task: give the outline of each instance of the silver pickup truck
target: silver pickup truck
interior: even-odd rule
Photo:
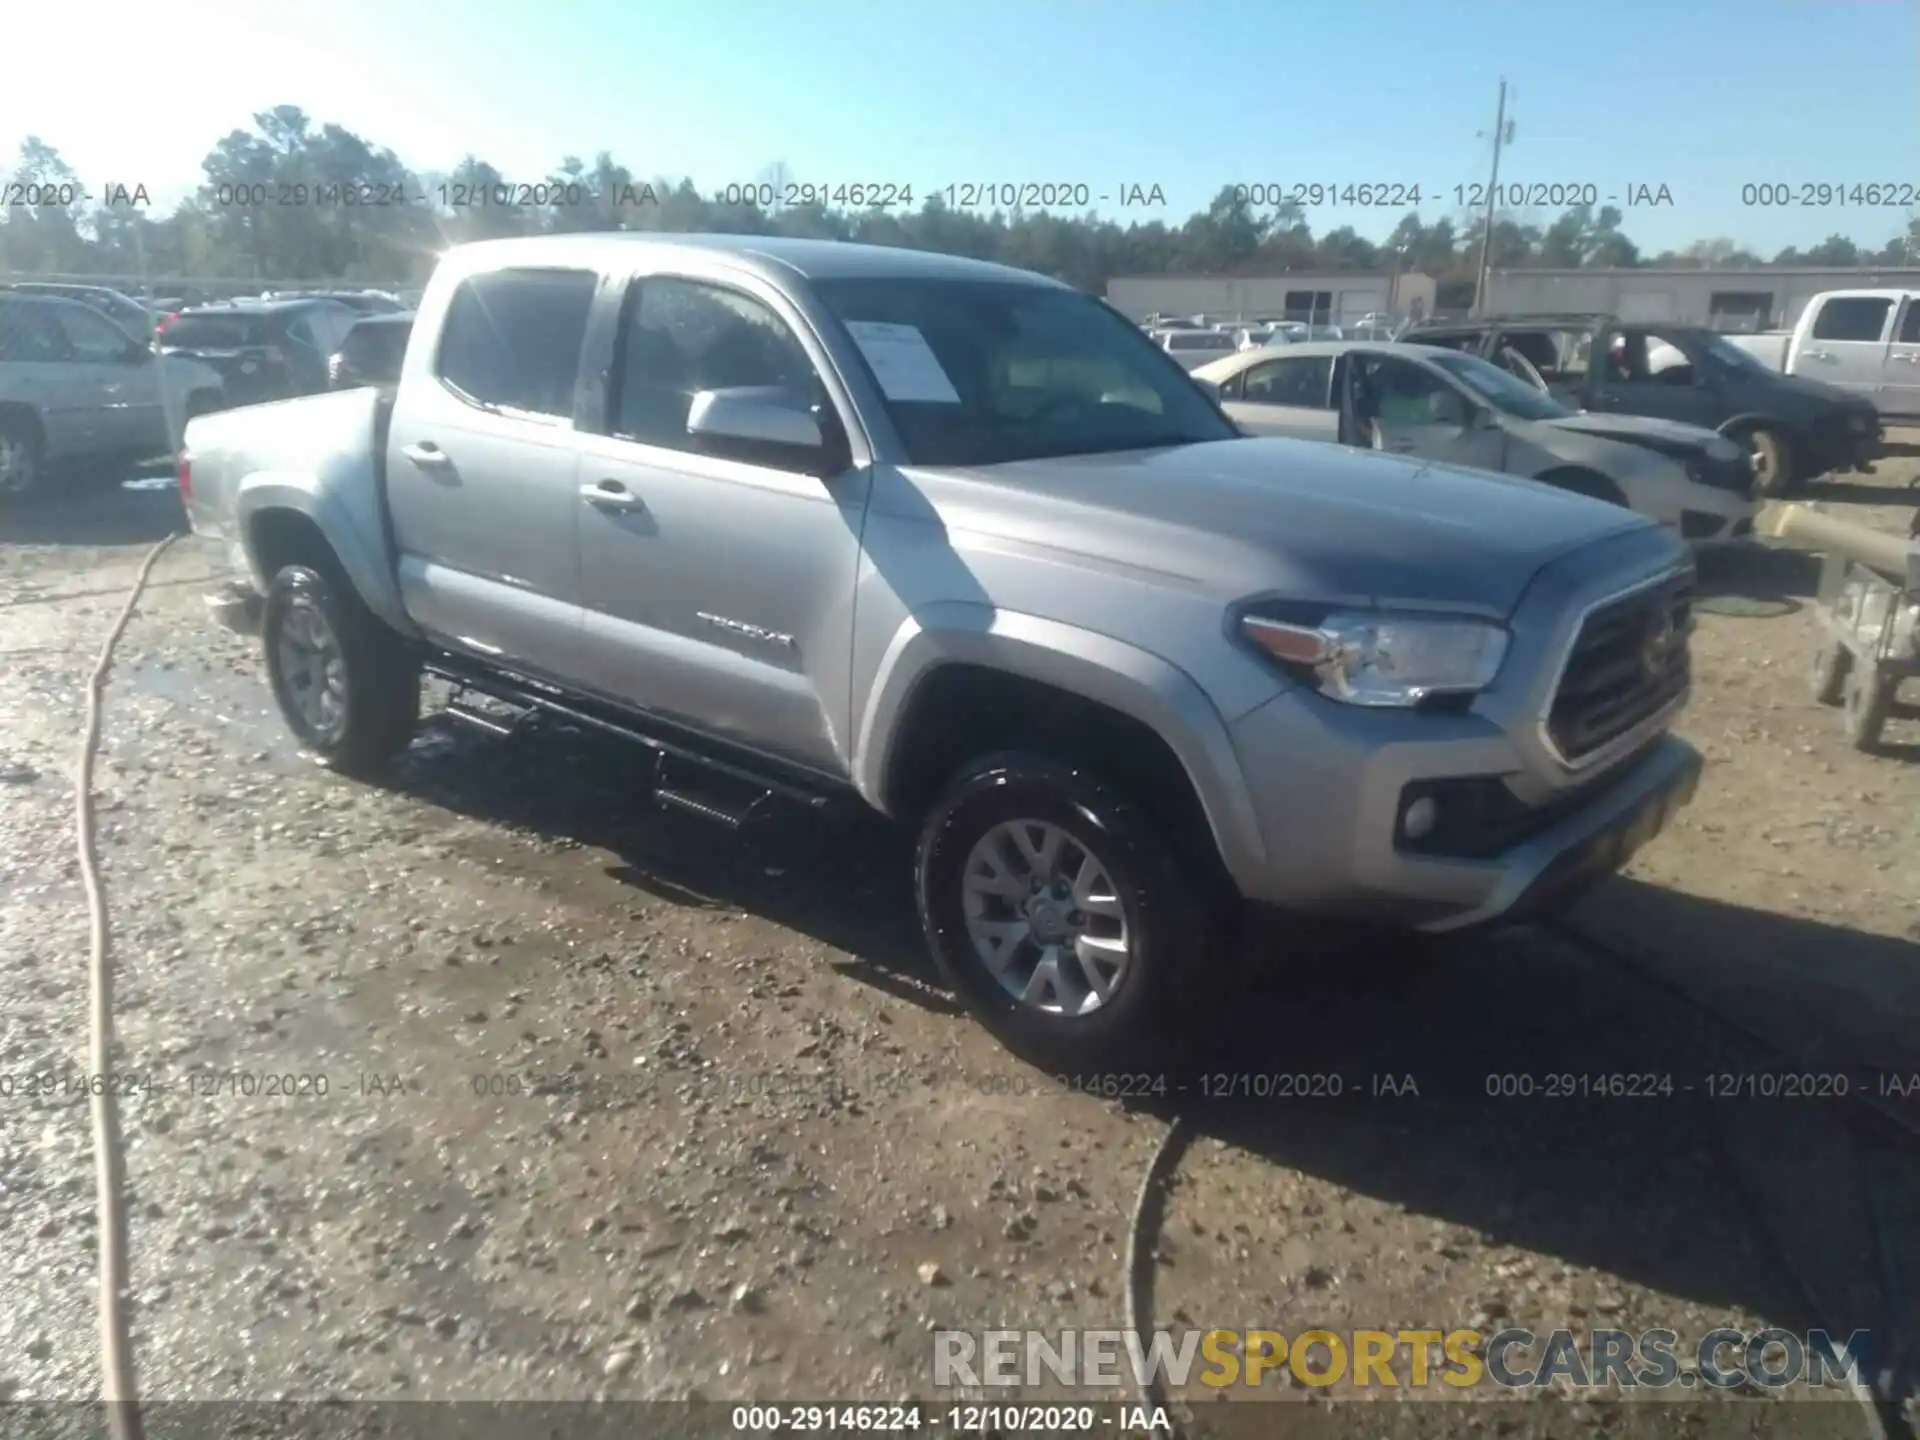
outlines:
[[[828,242],[609,234],[484,242],[450,251],[424,295],[396,385],[251,407],[189,425],[180,484],[194,526],[242,576],[215,607],[227,624],[260,631],[272,692],[303,746],[347,772],[380,765],[409,743],[426,671],[469,693],[630,736],[661,757],[656,800],[737,827],[770,804],[854,797],[915,832],[918,906],[932,954],[954,988],[1009,1045],[1053,1063],[1102,1066],[1143,1055],[1185,1028],[1197,997],[1227,994],[1222,922],[1244,902],[1440,932],[1541,913],[1617,867],[1691,797],[1702,762],[1668,727],[1688,696],[1691,558],[1676,538],[1632,512],[1518,479],[1287,439],[1245,438],[1177,362],[1100,301],[1035,275],[940,255]]]

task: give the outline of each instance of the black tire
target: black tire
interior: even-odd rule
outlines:
[[[419,719],[421,670],[417,652],[367,608],[343,577],[304,565],[288,565],[273,575],[263,607],[261,633],[269,681],[282,714],[304,750],[341,773],[361,775],[376,773],[408,745]],[[341,671],[337,676],[338,718],[322,725],[304,710],[300,696],[315,682],[310,670],[302,680],[289,658],[291,624],[304,628],[301,618],[315,612],[324,624],[337,650]]]
[[[1843,690],[1843,712],[1846,736],[1851,746],[1862,753],[1872,754],[1878,750],[1882,732],[1892,704],[1894,686],[1887,681],[1877,661],[1856,659],[1845,679]]]
[[[1817,703],[1828,706],[1838,706],[1843,702],[1845,683],[1852,666],[1853,655],[1839,640],[1826,640],[1815,650],[1810,675],[1813,695]]]
[[[1796,457],[1790,440],[1780,431],[1764,426],[1751,426],[1736,432],[1730,437],[1747,449],[1754,458],[1755,467],[1752,493],[1756,499],[1775,499],[1790,493],[1798,486],[1799,478]]]
[[[1085,770],[1043,756],[1010,752],[984,757],[964,768],[928,812],[916,855],[916,886],[923,932],[943,977],[980,1021],[1013,1052],[1058,1073],[1163,1073],[1213,1014],[1224,969],[1221,942],[1226,911],[1197,863],[1183,863],[1145,812]],[[978,953],[968,933],[963,881],[973,848],[997,826],[1026,819],[1058,827],[1081,852],[1091,853],[1111,880],[1131,944],[1128,960],[1109,996],[1092,1012],[1068,1016],[1022,1002],[1004,989]]]
[[[46,471],[43,440],[37,425],[20,415],[0,415],[0,505],[21,503],[37,493],[43,487]]]
[[[1540,482],[1568,492],[1624,508],[1630,508],[1624,492],[1613,481],[1595,471],[1575,468],[1547,472],[1537,478]]]

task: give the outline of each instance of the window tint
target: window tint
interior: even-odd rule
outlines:
[[[1814,323],[1812,338],[1841,341],[1876,341],[1880,339],[1893,301],[1889,298],[1857,297],[1830,299],[1823,303]]]
[[[1906,304],[1898,335],[1898,342],[1904,344],[1920,344],[1920,302],[1910,298]]]
[[[320,350],[322,345],[309,317],[299,315],[288,324],[286,331],[287,338],[297,344],[310,350]]]
[[[49,312],[55,307],[24,300],[0,301],[0,361],[19,363],[43,363],[67,360],[71,357],[71,347],[64,332]]]
[[[1467,402],[1452,386],[1420,366],[1395,357],[1360,354],[1362,402],[1368,413],[1388,425],[1465,425],[1470,417]]]
[[[410,330],[408,325],[371,321],[355,325],[340,345],[340,350],[354,366],[366,371],[397,375]]]
[[[464,280],[448,306],[437,358],[437,374],[458,392],[480,404],[551,416],[571,415],[580,354],[597,279],[591,271],[507,269]]]
[[[685,450],[694,448],[686,427],[694,396],[704,390],[744,387],[773,387],[789,391],[797,408],[811,408],[825,398],[809,356],[783,321],[760,301],[739,292],[700,282],[663,277],[643,280],[630,295],[623,323],[615,394],[614,433],[650,444]]]
[[[116,360],[127,353],[131,339],[121,328],[87,307],[74,301],[48,306],[54,313],[54,319],[66,336],[74,360],[85,363],[100,363]]]
[[[1241,395],[1247,402],[1320,409],[1328,408],[1332,360],[1330,356],[1294,357],[1266,362],[1247,371]]]

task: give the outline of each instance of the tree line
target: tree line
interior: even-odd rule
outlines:
[[[772,165],[750,184],[703,196],[688,180],[648,179],[603,151],[591,163],[571,155],[538,184],[514,183],[472,155],[449,172],[413,172],[392,151],[334,123],[318,123],[298,107],[279,105],[219,140],[201,162],[206,184],[166,215],[130,177],[88,185],[44,139],[28,137],[7,180],[0,218],[0,268],[11,274],[252,278],[286,284],[331,281],[419,285],[447,244],[486,238],[606,230],[777,234],[906,246],[977,257],[1049,274],[1098,294],[1113,275],[1420,270],[1440,281],[1442,304],[1476,275],[1484,223],[1479,215],[1402,216],[1383,240],[1371,240],[1347,225],[1316,234],[1299,206],[1256,207],[1231,185],[1184,222],[1132,221],[1046,210],[956,208],[942,195],[914,195],[884,209],[846,203],[837,190],[797,183],[784,165]],[[1488,257],[1493,268],[1920,265],[1920,216],[1882,248],[1837,235],[1807,249],[1786,248],[1768,259],[1726,237],[1647,255],[1622,230],[1620,209],[1577,204],[1546,224],[1497,213]]]

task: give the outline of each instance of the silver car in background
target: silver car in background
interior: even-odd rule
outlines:
[[[1234,353],[1236,348],[1234,336],[1215,329],[1164,329],[1150,335],[1154,342],[1187,370],[1192,371]]]
[[[39,489],[55,470],[159,458],[176,452],[186,419],[221,407],[223,390],[219,373],[197,362],[157,354],[149,341],[133,336],[85,303],[54,295],[0,291],[0,502],[15,500]]]
[[[1348,366],[1358,365],[1360,443],[1435,461],[1524,477],[1628,507],[1697,542],[1749,535],[1757,507],[1751,463],[1734,443],[1700,427],[1646,417],[1578,412],[1486,360],[1439,347],[1345,341],[1290,345],[1283,353],[1248,351],[1202,367],[1194,377],[1217,387],[1225,410],[1247,433],[1340,441],[1340,397]]]

